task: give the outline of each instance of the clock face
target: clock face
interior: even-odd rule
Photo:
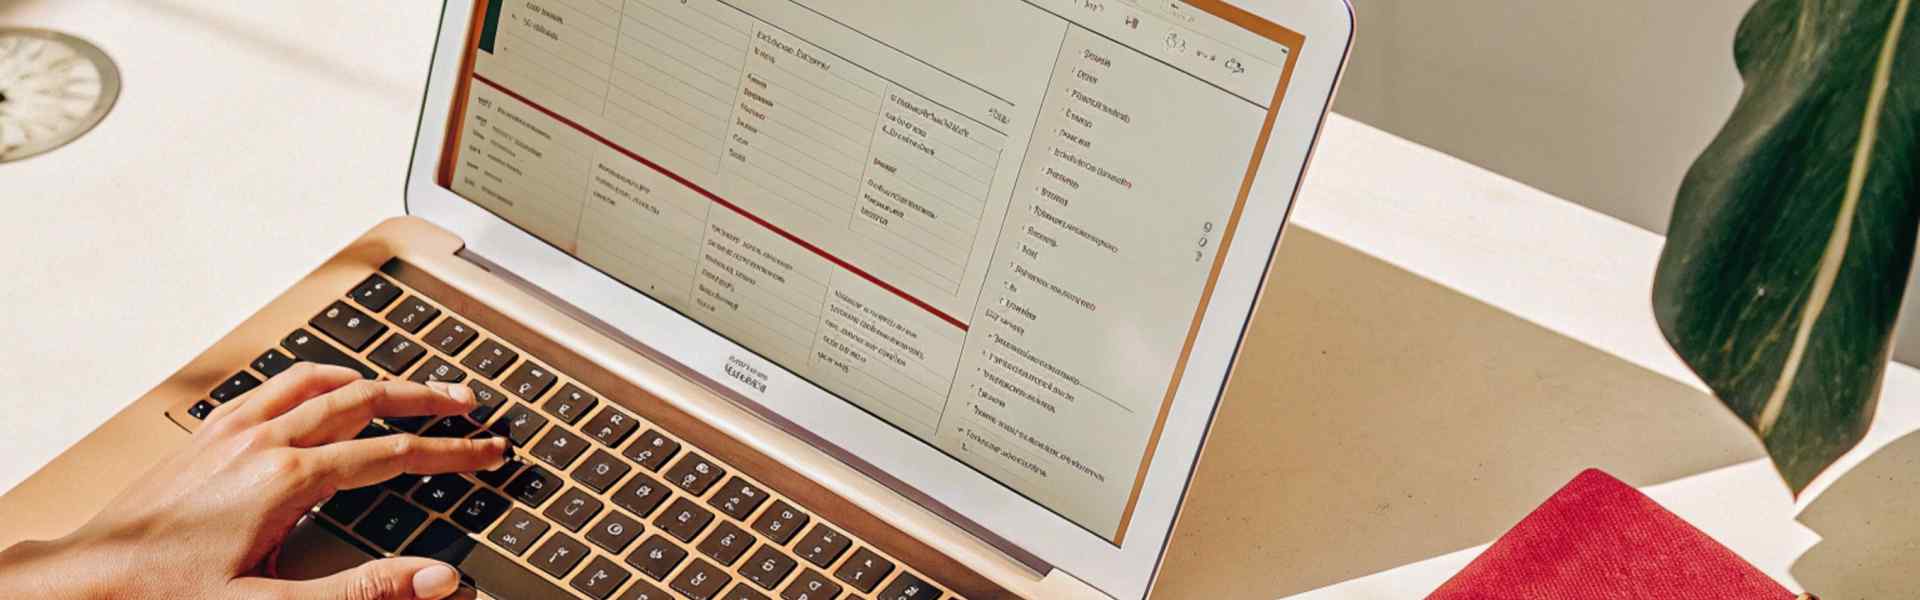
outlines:
[[[0,27],[0,163],[19,160],[55,149],[84,134],[104,117],[118,96],[120,86],[119,71],[103,52],[88,42],[62,33],[32,29]]]

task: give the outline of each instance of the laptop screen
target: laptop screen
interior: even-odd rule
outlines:
[[[1010,0],[903,2],[877,0],[499,0],[479,3],[438,180],[442,186],[1115,544],[1121,540],[1237,221],[1303,37],[1214,1]]]

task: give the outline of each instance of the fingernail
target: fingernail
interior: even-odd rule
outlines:
[[[472,390],[464,386],[448,385],[444,393],[454,400],[464,405],[473,405],[476,401]]]
[[[448,596],[457,591],[459,583],[459,576],[453,568],[445,565],[435,565],[417,571],[413,577],[414,596],[421,599],[437,600]]]
[[[430,381],[423,384],[427,387],[437,393],[443,395],[450,395],[450,387],[446,382],[438,381]]]

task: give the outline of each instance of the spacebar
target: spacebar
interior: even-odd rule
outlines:
[[[462,560],[455,563],[464,576],[472,580],[475,588],[501,600],[543,600],[555,598],[574,598],[573,594],[551,583],[534,572],[515,563],[509,558],[486,546],[475,543]]]

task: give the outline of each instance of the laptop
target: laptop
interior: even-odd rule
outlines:
[[[366,435],[507,436],[516,459],[494,472],[396,480],[339,493],[311,511],[281,552],[282,572],[323,574],[378,556],[449,547],[476,595],[495,598],[748,599],[1147,598],[1350,46],[1352,15],[1344,0],[977,0],[963,3],[848,0],[448,0],[443,11],[404,199],[406,214],[377,225],[0,501],[0,543],[64,535],[191,434],[209,412],[301,360],[347,366],[366,377],[449,382],[473,388],[481,406],[468,416],[374,422]]]

